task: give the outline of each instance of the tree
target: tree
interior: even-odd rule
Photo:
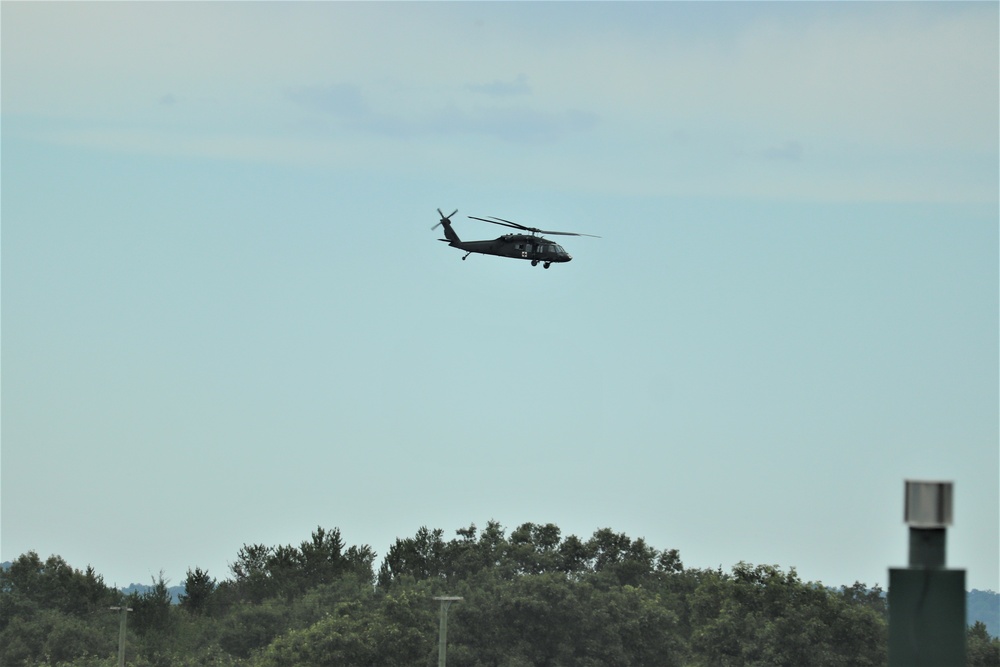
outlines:
[[[794,569],[784,572],[776,566],[740,563],[732,568],[732,575],[711,571],[699,573],[700,583],[690,596],[692,637],[691,647],[699,662],[706,664],[733,665],[753,664],[838,666],[843,665],[872,666],[885,664],[887,631],[885,618],[872,609],[830,591],[818,584],[801,582]]]
[[[603,573],[614,583],[621,585],[636,585],[653,572],[659,553],[647,545],[642,538],[631,540],[625,533],[615,533],[607,528],[597,530],[585,546],[590,555],[594,572]]]
[[[0,631],[6,626],[14,615],[30,614],[37,609],[55,610],[63,613],[79,615],[90,613],[110,603],[117,593],[104,585],[103,579],[89,566],[86,571],[75,570],[61,557],[53,555],[42,561],[36,552],[30,550],[13,561],[8,569],[0,571]]]
[[[374,573],[373,566],[376,556],[375,551],[367,545],[349,547],[344,558],[347,564],[347,571],[353,574],[361,581],[370,586],[374,583]]]
[[[265,648],[277,637],[288,630],[287,620],[288,610],[283,604],[269,604],[239,605],[232,609],[222,622],[219,637],[219,646],[228,653],[239,658],[247,658],[256,650]]]
[[[559,570],[559,555],[560,531],[558,527],[551,523],[543,526],[532,523],[525,523],[512,532],[509,539],[509,556],[519,574],[540,574]]]
[[[269,596],[271,587],[269,565],[272,549],[261,544],[245,545],[238,552],[236,561],[230,565],[234,580],[235,587],[241,597],[252,602],[259,602]]]
[[[657,592],[640,587],[595,585],[596,574],[577,581],[560,572],[520,575],[511,580],[485,570],[474,582],[453,592],[466,598],[453,607],[449,624],[449,665],[505,667],[512,665],[563,667],[613,665],[679,665],[685,654],[685,642],[678,632],[678,617]]]
[[[277,667],[285,665],[351,665],[355,667],[406,667],[428,663],[435,646],[435,615],[429,586],[425,582],[406,589],[393,590],[375,602],[356,600],[339,603],[326,617],[306,628],[289,631],[269,644],[255,663],[258,667]]]
[[[302,542],[299,551],[302,569],[306,586],[310,587],[323,583],[329,583],[344,572],[348,566],[344,553],[344,543],[339,530],[335,528],[331,531],[327,531],[320,526],[311,534],[311,540]]]
[[[194,570],[188,569],[184,585],[185,592],[179,596],[179,603],[182,608],[193,614],[202,614],[206,613],[211,598],[216,588],[216,580],[210,577],[207,571],[196,568]]]
[[[112,630],[112,625],[106,622],[111,620],[111,614],[106,613],[94,618],[82,618],[52,610],[40,610],[30,617],[16,617],[0,634],[0,663],[6,667],[28,667],[48,663],[53,664],[67,662],[86,655],[110,655],[117,636]]]
[[[1000,666],[1000,639],[990,637],[984,622],[977,621],[967,629],[967,666],[972,667],[993,667]]]
[[[398,539],[390,548],[380,569],[378,580],[379,586],[387,586],[400,576],[409,575],[418,580],[445,576],[447,569],[444,562],[445,545],[441,528],[430,531],[425,526],[420,528],[414,538]]]
[[[128,627],[133,628],[138,634],[145,634],[154,631],[163,631],[169,627],[172,599],[162,570],[157,578],[153,578],[151,587],[142,593],[134,592],[127,597],[125,604],[133,610],[128,619]]]
[[[840,591],[841,596],[847,601],[853,604],[857,604],[872,610],[883,616],[887,616],[888,612],[887,600],[882,588],[877,585],[870,588],[864,584],[856,581],[851,587],[842,587]]]
[[[346,546],[338,531],[319,528],[297,546],[244,545],[231,567],[232,577],[218,583],[200,568],[188,569],[180,611],[172,608],[163,573],[146,592],[129,597],[130,663],[142,667],[268,667],[280,665],[430,666],[435,661],[438,611],[434,596],[457,595],[465,599],[450,610],[448,664],[457,667],[537,667],[801,665],[824,667],[885,665],[886,653],[885,601],[881,590],[858,583],[836,590],[800,580],[795,570],[740,562],[730,570],[685,570],[677,550],[658,551],[644,541],[604,528],[583,541],[551,524],[523,523],[507,536],[502,525],[491,520],[481,532],[471,523],[445,542],[442,531],[423,527],[413,537],[396,540],[380,568],[377,588],[372,586],[375,552],[368,546]],[[105,667],[113,661],[118,617],[106,608],[122,601],[91,569],[80,573],[55,556],[44,561],[30,552],[0,576],[0,665],[9,666]],[[969,665],[997,665],[999,645],[980,624],[968,631]]]
[[[559,569],[563,572],[570,575],[579,575],[588,570],[591,556],[588,546],[583,543],[576,535],[571,535],[562,541],[558,549],[560,565]]]
[[[662,552],[657,555],[655,568],[657,572],[670,574],[671,573],[679,573],[683,571],[683,564],[680,558],[679,552],[675,549],[671,549]]]
[[[308,585],[305,576],[302,556],[298,549],[290,545],[284,545],[272,548],[265,562],[265,577],[266,583],[264,597],[280,596],[289,601],[303,592]]]

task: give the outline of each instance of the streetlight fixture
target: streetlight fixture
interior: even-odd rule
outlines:
[[[452,603],[462,601],[463,597],[451,596],[438,596],[433,599],[441,602],[440,609],[439,640],[439,648],[438,667],[446,667],[447,627],[447,621],[448,609]]]
[[[119,645],[118,654],[118,667],[124,667],[125,663],[125,653],[126,625],[127,613],[134,610],[124,605],[112,607],[108,608],[113,611],[120,611]]]

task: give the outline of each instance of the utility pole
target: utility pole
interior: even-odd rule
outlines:
[[[110,607],[110,610],[116,611],[120,611],[119,647],[118,652],[118,667],[125,667],[125,657],[126,625],[127,613],[134,610],[128,607],[123,604],[122,606]]]
[[[964,665],[966,661],[966,635],[965,570],[945,569],[946,527],[952,524],[953,484],[948,482],[906,480],[905,485],[905,503],[904,518],[909,527],[909,567],[889,569],[889,628],[888,667],[928,667],[940,665]]]
[[[447,596],[442,596],[432,598],[441,602],[440,611],[439,638],[439,648],[438,667],[446,667],[447,628],[447,618],[449,606],[454,602],[462,601],[463,597]]]

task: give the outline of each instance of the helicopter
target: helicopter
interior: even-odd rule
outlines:
[[[447,216],[439,208],[440,221],[433,226],[432,230],[440,226],[444,227],[445,238],[440,240],[466,252],[462,260],[474,253],[529,260],[534,267],[542,262],[543,268],[548,269],[552,263],[562,263],[572,261],[572,256],[560,245],[538,235],[544,234],[597,237],[589,234],[544,230],[525,226],[515,222],[492,216],[488,219],[474,216],[466,216],[472,219],[519,230],[526,233],[509,233],[492,240],[462,241],[452,227],[451,219],[458,211],[457,209]]]

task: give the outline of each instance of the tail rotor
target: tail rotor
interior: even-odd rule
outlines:
[[[457,209],[451,214],[446,217],[439,207],[437,210],[440,216],[439,222],[432,227],[432,230],[436,229],[438,226],[445,225],[446,228],[450,228],[450,218],[454,216],[458,211]]]
[[[437,209],[440,216],[440,219],[438,223],[432,227],[432,230],[438,228],[436,227],[444,225],[444,234],[446,238],[441,240],[454,244],[460,242],[460,239],[452,227],[450,218],[457,214],[458,210],[453,211],[452,214],[445,216],[441,209]]]

